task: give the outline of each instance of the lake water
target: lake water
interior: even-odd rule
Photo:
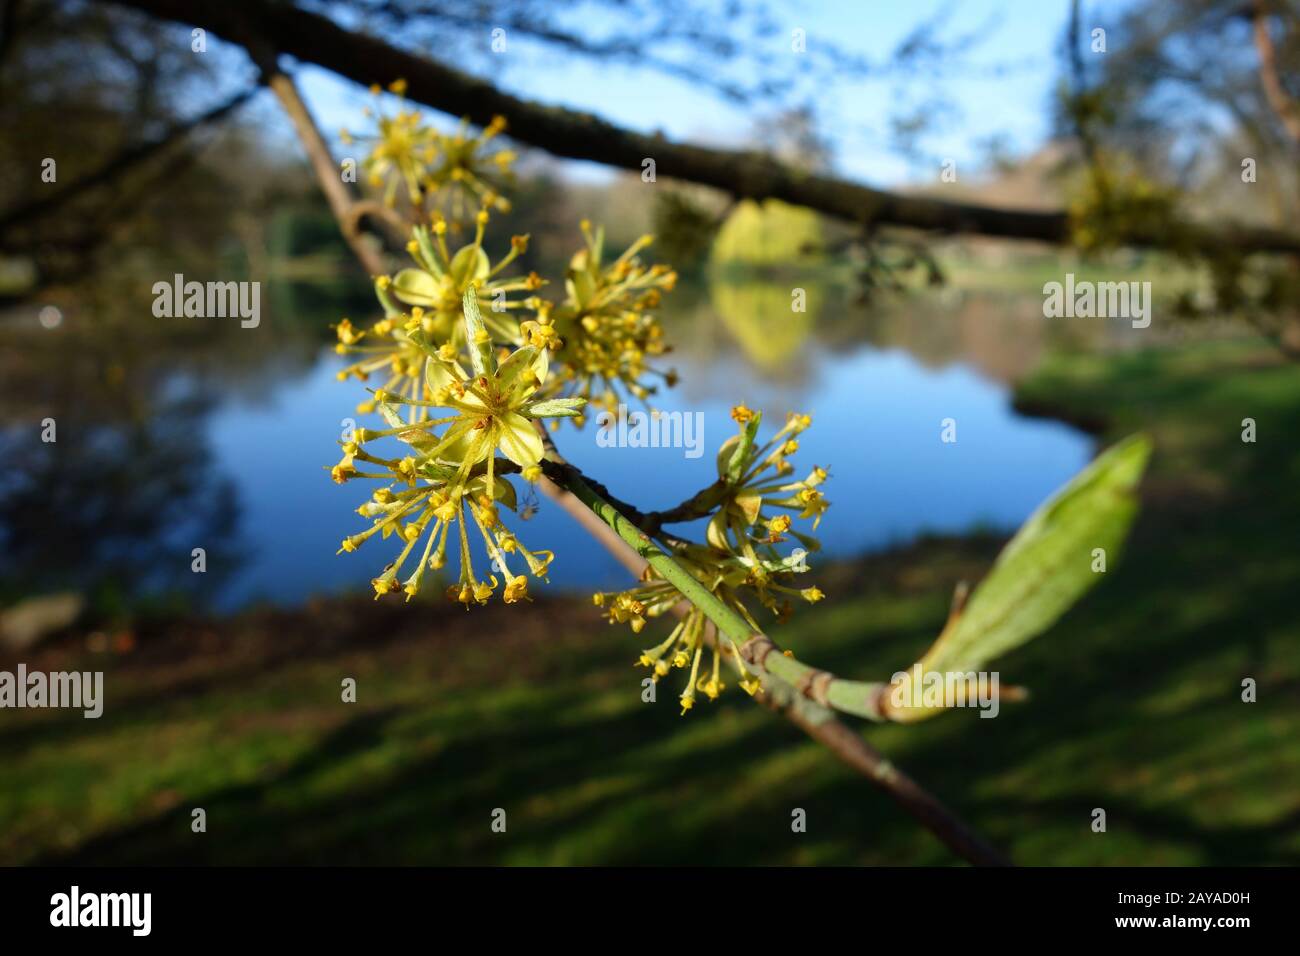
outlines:
[[[610,448],[598,446],[594,422],[581,432],[566,426],[555,438],[564,455],[619,496],[648,510],[673,506],[716,478],[713,452],[735,429],[728,409],[741,400],[778,424],[790,409],[810,413],[814,420],[794,461],[799,475],[816,463],[832,474],[824,492],[832,503],[818,531],[827,556],[847,556],[908,542],[922,533],[1014,528],[1048,495],[1084,466],[1093,452],[1090,438],[1061,423],[1020,417],[1011,407],[1010,388],[960,359],[929,367],[904,348],[860,343],[830,348],[805,345],[799,350],[797,375],[773,374],[737,348],[708,348],[709,355],[674,355],[683,384],[655,399],[659,409],[703,414],[705,453],[691,460],[681,448]],[[260,393],[256,402],[232,397],[213,410],[205,423],[213,461],[243,463],[229,472],[241,507],[241,534],[248,551],[218,597],[227,608],[262,599],[292,603],[313,594],[365,589],[396,549],[376,540],[353,554],[334,555],[341,538],[367,525],[353,512],[373,483],[332,484],[323,466],[337,460],[337,438],[359,395],[355,383],[342,385],[333,378],[341,360],[326,348],[306,373]],[[529,547],[556,551],[550,587],[569,589],[611,588],[625,583],[627,574],[543,497],[537,514],[528,522],[507,518]],[[941,441],[941,422],[949,417],[956,422],[956,442]]]
[[[347,311],[332,293],[297,291],[286,284],[271,288],[281,298],[259,328],[113,323],[91,314],[70,314],[60,329],[6,327],[14,343],[3,350],[4,455],[15,467],[0,478],[0,600],[65,588],[96,592],[110,608],[143,594],[181,593],[227,611],[261,600],[290,605],[314,595],[369,590],[368,582],[396,552],[387,542],[372,541],[354,554],[335,555],[341,539],[366,525],[355,513],[371,483],[333,484],[325,470],[339,458],[338,439],[363,392],[334,378],[341,360],[324,341],[323,329]],[[1043,499],[1083,467],[1093,451],[1090,438],[1061,423],[1021,417],[1012,408],[1008,379],[1031,365],[1044,346],[1041,301],[943,296],[909,299],[889,309],[860,309],[821,290],[810,314],[791,314],[788,286],[678,289],[664,318],[681,384],[654,400],[663,411],[702,414],[704,454],[690,459],[683,448],[601,448],[594,422],[581,432],[567,425],[555,436],[563,454],[621,498],[649,510],[675,505],[715,479],[715,449],[736,430],[728,410],[741,401],[778,425],[792,409],[814,416],[794,463],[800,475],[816,464],[831,471],[824,490],[831,503],[818,532],[829,558],[906,543],[921,534],[1014,529]],[[543,497],[530,522],[506,516],[530,548],[555,551],[550,587],[577,591],[623,585],[625,572]],[[42,442],[37,424],[47,415],[58,420],[58,442]],[[194,548],[206,551],[206,574],[192,573]],[[956,421],[956,442],[941,441],[942,421]]]

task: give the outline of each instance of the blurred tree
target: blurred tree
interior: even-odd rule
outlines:
[[[1300,3],[1295,0],[1184,0],[1176,4],[1149,0],[1121,8],[1075,3],[1072,33],[1064,41],[1069,94],[1061,99],[1056,122],[1062,134],[1073,135],[1083,126],[1098,146],[1116,148],[1135,158],[1152,178],[1187,188],[1207,212],[1245,214],[1281,226],[1291,222],[1300,196],[1300,139],[1296,135],[1295,103],[1300,102]],[[1224,180],[1241,184],[1243,158],[1255,159],[1257,189],[1226,189]],[[1106,30],[1106,53],[1093,53],[1091,31]]]
[[[777,200],[767,200],[761,206],[750,199],[736,205],[720,229],[713,245],[711,264],[719,269],[735,266],[753,268],[796,267],[811,260],[821,252],[823,233],[817,215],[808,210],[788,205]]]
[[[1229,216],[1289,228],[1300,202],[1300,4],[1294,0],[1192,0],[1177,4],[1144,1],[1105,20],[1102,13],[1074,0],[1062,47],[1065,67],[1056,125],[1080,145],[1075,163],[1085,169],[1075,188],[1073,233],[1076,244],[1091,252],[1120,245],[1135,231],[1156,229],[1167,237],[1166,247],[1187,259],[1196,256],[1186,225],[1191,219],[1213,224]],[[1227,244],[1204,257],[1205,287],[1180,297],[1177,310],[1186,317],[1237,316],[1253,324],[1291,357],[1300,357],[1300,270],[1294,257],[1252,261],[1243,249]]]
[[[780,109],[757,120],[753,136],[757,146],[787,165],[811,173],[829,173],[834,167],[834,148],[822,131],[821,122],[812,101],[801,105]]]
[[[826,37],[809,38],[802,57],[787,56],[789,15],[761,0],[688,3],[683,0],[596,0],[579,14],[534,0],[454,0],[436,5],[413,0],[248,0],[237,7],[212,0],[28,0],[5,10],[0,84],[19,93],[4,99],[5,116],[23,129],[4,158],[21,170],[56,143],[61,155],[103,156],[103,144],[129,145],[175,128],[179,106],[235,95],[292,55],[366,84],[408,77],[410,98],[482,124],[505,112],[517,139],[555,153],[639,171],[645,156],[655,156],[661,178],[687,180],[746,197],[808,206],[851,223],[1065,242],[1076,239],[1076,217],[1063,210],[1026,210],[886,192],[829,176],[831,159],[810,104],[823,104],[830,83],[861,77],[888,78],[921,94],[898,98],[902,128],[916,131],[906,112],[942,74],[962,69],[983,30],[949,38],[941,13],[924,20],[882,62],[868,62]],[[1247,116],[1234,136],[1258,126],[1276,141],[1287,124],[1277,105],[1294,98],[1295,30],[1282,27],[1296,1],[1267,6],[1196,0],[1180,6],[1144,4],[1113,27],[1109,53],[1088,79],[1111,122],[1107,142],[1128,136],[1155,181],[1188,185],[1190,172],[1207,170],[1209,114],[1193,104],[1215,102],[1225,114]],[[512,96],[494,85],[502,71],[533,69],[555,55],[645,65],[750,104],[772,126],[761,151],[729,151],[683,145]],[[251,230],[226,228],[241,200],[266,198],[230,160],[202,165],[221,189],[175,189],[185,158],[166,153],[134,189],[97,190],[101,209],[0,238],[0,249],[68,253],[54,274],[68,277],[85,271],[76,260],[126,231],[135,213],[163,236],[171,212],[191,228],[211,224],[205,243],[256,241]],[[1190,256],[1270,250],[1300,254],[1300,240],[1283,217],[1272,230],[1170,218],[1141,219],[1120,238],[1133,245],[1174,247]],[[1169,88],[1167,73],[1196,94],[1165,135],[1152,135],[1151,114]],[[1270,164],[1271,180],[1248,198],[1259,205],[1295,170]],[[209,48],[202,58],[189,53],[190,25],[209,30]],[[19,178],[0,190],[0,198],[22,203],[31,181]],[[1199,138],[1174,131],[1185,117],[1206,122]],[[495,57],[493,42],[503,43],[520,56]],[[135,247],[155,237],[131,234]]]

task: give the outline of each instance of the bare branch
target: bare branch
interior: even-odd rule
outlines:
[[[1280,120],[1295,145],[1300,146],[1300,108],[1283,87],[1277,69],[1275,49],[1268,25],[1268,3],[1264,0],[1255,0],[1252,13],[1254,41],[1259,58],[1259,74],[1267,101]]]
[[[408,97],[453,115],[464,115],[484,126],[497,114],[506,116],[513,137],[563,157],[576,158],[639,171],[645,159],[655,159],[658,174],[712,186],[738,196],[780,199],[856,223],[877,223],[934,231],[1064,243],[1070,239],[1070,222],[1065,211],[1025,211],[896,194],[828,176],[810,175],[760,154],[711,149],[633,132],[588,114],[538,104],[510,95],[488,82],[429,59],[406,52],[376,38],[345,29],[327,18],[287,4],[270,4],[260,0],[234,5],[216,0],[112,0],[165,19],[200,25],[241,45],[258,42],[250,34],[250,23],[278,50],[365,84],[406,79]],[[1210,254],[1227,249],[1250,252],[1270,251],[1300,255],[1300,235],[1276,230],[1220,224],[1212,228],[1189,226],[1179,232],[1180,248]],[[1170,238],[1158,227],[1125,237],[1132,245],[1160,247]]]
[[[293,125],[314,172],[318,183],[345,240],[357,258],[371,276],[387,272],[382,251],[366,242],[360,227],[365,212],[356,210],[358,199],[344,180],[324,138],[291,77],[278,68],[276,50],[256,37],[250,37],[248,49],[261,71],[262,80],[274,94]]]

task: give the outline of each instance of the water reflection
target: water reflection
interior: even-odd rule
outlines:
[[[304,291],[270,284],[271,319],[255,330],[132,330],[70,321],[56,334],[34,327],[5,332],[2,448],[17,463],[0,482],[0,579],[7,598],[54,587],[183,592],[229,609],[260,598],[293,603],[313,594],[364,588],[382,554],[335,555],[339,540],[357,526],[355,489],[332,485],[323,466],[337,458],[337,440],[359,397],[333,378],[340,361],[323,342],[323,329],[341,313],[331,291]],[[665,319],[683,384],[659,397],[660,408],[704,413],[706,450],[734,431],[728,408],[740,400],[778,419],[792,409],[812,412],[816,424],[801,440],[800,463],[832,465],[831,509],[820,530],[830,555],[846,555],[907,540],[923,531],[960,532],[976,526],[1011,528],[1088,459],[1090,442],[1064,425],[1020,418],[1012,410],[1005,380],[1029,365],[1045,343],[1035,304],[994,297],[924,295],[868,313],[853,306],[851,288],[804,279],[808,312],[793,312],[789,282],[733,277],[673,293]],[[674,504],[713,479],[712,453],[690,461],[681,449],[599,448],[591,425],[585,433],[564,429],[557,438],[566,454],[621,496],[655,508]],[[555,550],[554,587],[615,586],[624,579],[621,570],[546,502],[526,530],[530,543]],[[43,445],[37,423],[47,415],[58,420],[59,442]],[[190,573],[190,548],[208,548],[208,575]],[[940,442],[940,421],[957,419],[958,442]]]
[[[809,284],[792,289],[790,284],[754,276],[748,279],[718,278],[709,283],[710,299],[713,311],[756,372],[787,378],[791,359],[802,351],[813,330],[815,317],[824,313],[825,287]],[[796,294],[802,297],[799,311],[793,307]]]
[[[7,602],[41,591],[72,589],[94,598],[99,609],[111,612],[142,598],[176,597],[191,605],[221,603],[259,539],[241,537],[240,511],[245,492],[238,478],[239,460],[215,456],[207,434],[212,422],[232,400],[253,401],[313,369],[319,350],[319,326],[289,319],[290,309],[278,309],[260,329],[241,329],[237,322],[155,319],[146,303],[130,299],[127,290],[102,287],[98,296],[64,309],[64,320],[52,329],[39,322],[39,306],[11,311],[0,326],[0,446],[10,467],[0,474],[0,600]],[[206,571],[194,572],[195,548],[203,548]]]

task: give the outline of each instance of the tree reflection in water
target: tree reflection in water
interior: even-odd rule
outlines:
[[[235,571],[240,557],[240,505],[230,470],[245,464],[214,461],[208,446],[206,420],[230,394],[258,392],[270,381],[308,371],[318,352],[317,327],[268,328],[264,334],[232,327],[162,325],[105,316],[84,304],[57,330],[42,329],[26,315],[14,316],[0,335],[0,452],[9,466],[0,473],[0,601],[5,604],[45,591],[71,589],[97,599],[101,608],[112,609],[163,596],[198,606],[209,606]],[[194,548],[205,549],[205,573],[192,570]],[[54,419],[56,441],[44,442],[42,421]]]

